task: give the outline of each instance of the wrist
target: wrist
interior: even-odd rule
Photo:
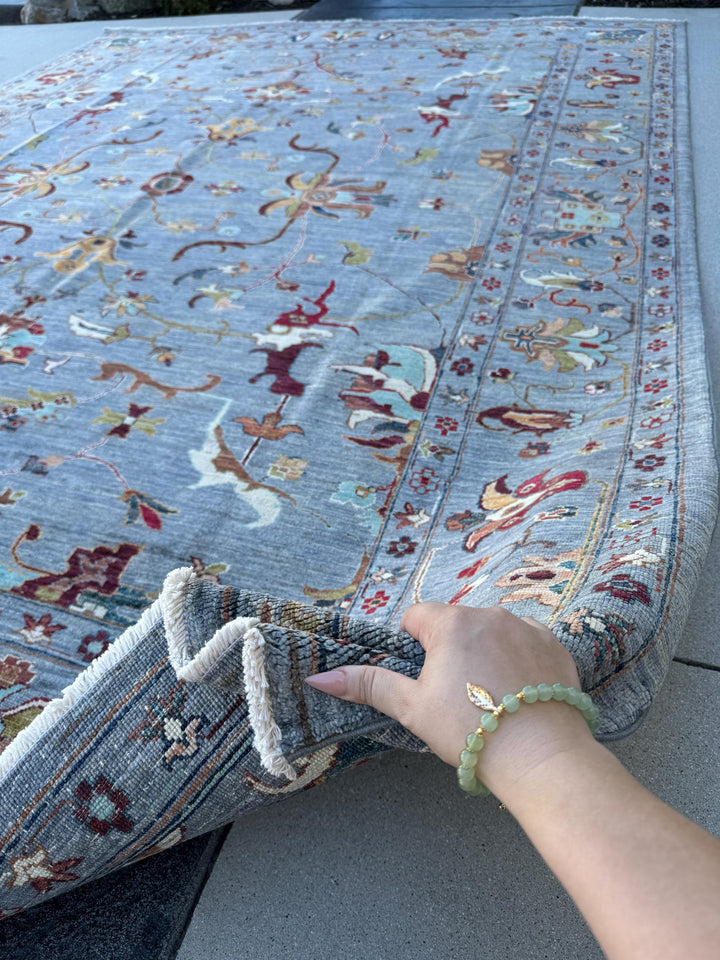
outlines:
[[[627,772],[618,759],[602,744],[591,736],[570,738],[562,742],[554,741],[523,770],[513,771],[512,775],[505,775],[496,779],[495,788],[487,785],[522,824],[538,815],[556,816],[567,802],[569,787],[579,779],[598,776],[610,777],[619,771]]]
[[[550,701],[532,706],[502,719],[496,730],[484,737],[484,746],[478,755],[477,776],[494,795],[509,807],[526,795],[533,796],[544,778],[555,776],[555,764],[560,757],[575,757],[575,763],[587,762],[595,746],[608,753],[594,738],[581,714],[569,705]]]

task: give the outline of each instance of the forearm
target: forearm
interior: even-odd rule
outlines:
[[[561,754],[533,769],[528,781],[499,795],[574,901],[610,960],[686,960],[687,956],[705,960],[720,956],[720,842],[656,797],[637,782],[610,751],[596,742],[589,749]]]

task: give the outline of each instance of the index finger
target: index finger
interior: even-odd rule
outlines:
[[[440,623],[454,608],[448,604],[436,601],[426,601],[409,606],[403,613],[400,622],[400,628],[413,636],[427,652],[428,645],[432,643],[432,635]]]

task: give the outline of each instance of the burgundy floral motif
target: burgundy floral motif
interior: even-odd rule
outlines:
[[[451,370],[459,376],[463,376],[473,371],[474,365],[470,359],[471,358],[464,357],[451,363]]]
[[[147,182],[141,186],[141,190],[146,192],[152,197],[157,197],[167,195],[180,193],[193,181],[193,177],[187,174],[182,174],[177,170],[175,171],[165,172],[155,175]]]
[[[410,539],[410,537],[406,535],[399,538],[399,540],[391,541],[390,545],[387,552],[398,557],[415,553],[417,542]]]
[[[607,592],[613,597],[631,603],[638,601],[646,605],[650,604],[651,600],[647,585],[634,579],[628,574],[617,574],[610,580],[593,585],[593,592]]]
[[[387,605],[390,598],[383,590],[378,590],[373,596],[364,599],[361,605],[364,612],[369,614],[373,614],[379,609]]]
[[[643,391],[655,394],[668,387],[668,381],[665,379],[660,379],[656,378],[643,385]]]
[[[662,267],[658,267],[651,271],[653,277],[658,280],[664,280],[670,277],[670,271],[666,268]]]
[[[116,424],[108,432],[107,436],[117,436],[124,439],[129,435],[130,431],[135,425],[136,421],[143,419],[144,415],[154,408],[151,406],[144,407],[134,403],[128,403],[127,415],[117,414],[112,411],[113,421],[117,419]]]
[[[519,484],[513,492],[506,484],[507,474],[485,485],[478,504],[481,509],[489,512],[480,515],[484,521],[482,526],[468,535],[464,543],[464,549],[470,552],[475,551],[482,540],[499,529],[506,530],[520,523],[539,502],[559,493],[580,489],[587,481],[587,474],[581,471],[570,471],[545,480],[549,471],[547,470]]]
[[[82,862],[84,858],[70,858],[52,863],[47,850],[38,845],[34,853],[14,858],[9,862],[13,873],[7,885],[11,888],[29,885],[41,894],[50,890],[55,883],[62,882],[70,882],[79,879],[71,870]]]
[[[94,635],[88,635],[84,637],[76,652],[81,656],[83,660],[89,662],[104,653],[110,644],[109,635],[104,631],[100,630]]]
[[[36,643],[50,640],[55,632],[66,629],[66,625],[56,624],[52,624],[52,617],[50,613],[46,613],[39,617],[37,620],[27,613],[23,613],[25,627],[17,631],[27,643]]]
[[[437,489],[439,485],[439,481],[431,467],[425,467],[418,471],[414,471],[409,482],[410,487],[416,491],[420,495],[424,495]]]
[[[639,459],[635,459],[633,465],[635,469],[639,469],[646,472],[650,472],[665,464],[666,457],[650,453]]]
[[[112,829],[128,833],[135,824],[125,816],[124,811],[130,803],[129,798],[118,790],[114,789],[112,784],[104,775],[100,775],[92,786],[87,780],[83,780],[74,791],[75,797],[80,801],[74,811],[76,818],[94,832],[104,836]]]
[[[663,501],[663,497],[653,497],[650,495],[646,495],[630,503],[630,509],[634,509],[641,512],[649,510],[656,506],[660,505]]]
[[[120,584],[120,579],[127,565],[140,549],[136,544],[122,543],[113,549],[101,545],[89,551],[78,547],[69,557],[65,571],[29,580],[21,585],[11,588],[11,592],[33,599],[39,594],[46,603],[53,602],[65,608],[70,607],[76,600],[80,592],[86,589],[106,595],[114,595]],[[25,539],[37,539],[28,535]],[[37,622],[42,623],[43,617]]]
[[[442,436],[446,436],[451,432],[457,432],[458,426],[458,421],[450,417],[446,417],[436,416],[435,428],[439,430]]]
[[[17,685],[27,686],[36,675],[31,668],[34,665],[28,661],[20,660],[12,656],[6,656],[0,662],[0,690],[7,690]]]

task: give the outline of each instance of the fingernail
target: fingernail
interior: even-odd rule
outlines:
[[[346,689],[346,677],[344,672],[340,669],[335,669],[326,672],[307,677],[304,682],[312,687],[334,695],[341,695],[345,693]]]

